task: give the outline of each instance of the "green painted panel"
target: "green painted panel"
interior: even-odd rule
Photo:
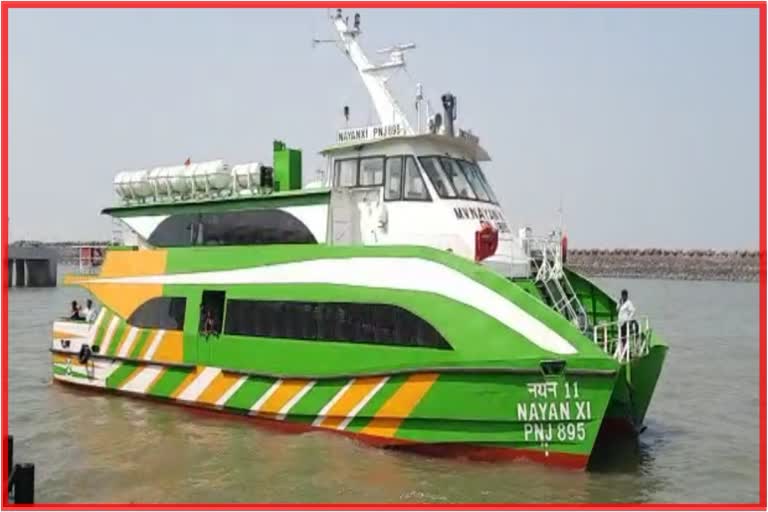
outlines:
[[[274,384],[274,380],[260,379],[253,377],[249,377],[229,399],[224,406],[245,410],[249,410],[268,389]]]
[[[106,378],[106,388],[119,388],[134,371],[141,365],[137,363],[132,363],[124,362]]]
[[[53,369],[54,374],[61,375],[65,375],[73,377],[81,378],[85,379],[89,378],[87,374],[69,369],[67,369],[66,365],[54,364]]]
[[[148,340],[150,335],[154,333],[154,331],[144,329],[137,335],[137,339],[135,344],[128,357],[137,358],[140,354]]]
[[[109,346],[107,351],[107,355],[116,355],[118,348],[120,345],[128,323],[121,319],[116,328],[114,332]]]
[[[106,311],[103,318],[101,323],[100,323],[93,341],[93,345],[101,346],[103,342],[106,330],[111,320],[114,315],[111,311]]]
[[[349,381],[349,379],[336,379],[316,382],[312,389],[294,405],[290,412],[291,420],[296,416],[300,418],[294,418],[298,421],[312,422],[322,409]]]
[[[163,374],[157,382],[149,389],[148,393],[153,396],[168,397],[176,390],[183,381],[193,370],[192,369],[172,368],[168,368]]]

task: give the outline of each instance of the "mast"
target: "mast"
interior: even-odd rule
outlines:
[[[336,13],[331,19],[338,34],[339,40],[346,55],[354,65],[367,89],[381,123],[386,124],[399,124],[407,134],[412,135],[414,131],[407,118],[387,86],[385,72],[405,66],[404,51],[415,48],[413,43],[398,45],[378,51],[378,53],[388,53],[390,57],[389,61],[379,65],[372,64],[359,44],[357,38],[360,34],[360,16],[357,12],[354,16],[354,22],[351,28],[348,23],[348,18],[343,18],[341,9],[337,9]]]

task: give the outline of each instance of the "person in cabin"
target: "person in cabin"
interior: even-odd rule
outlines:
[[[87,322],[92,323],[96,320],[96,309],[93,305],[91,298],[86,301],[86,306],[81,313],[83,317]]]
[[[73,300],[71,304],[71,310],[69,319],[72,320],[83,320],[83,316],[81,314],[80,307],[78,304],[76,300]]]
[[[635,308],[632,302],[629,298],[627,289],[623,289],[619,300],[617,304],[618,318],[618,323],[620,327],[622,345],[625,341],[628,326],[634,322]]]

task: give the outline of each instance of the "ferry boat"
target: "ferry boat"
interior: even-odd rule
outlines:
[[[68,275],[65,282],[85,288],[102,306],[94,322],[58,319],[52,327],[53,378],[57,382],[235,413],[292,431],[323,430],[354,437],[378,446],[483,459],[524,459],[584,469],[599,432],[609,426],[622,426],[634,434],[640,430],[668,349],[647,319],[636,319],[622,327],[617,323],[616,301],[592,282],[568,267],[560,230],[539,238],[526,228],[513,230],[480,163],[490,159],[476,135],[458,125],[455,95],[442,94],[441,109],[433,109],[417,86],[417,121],[412,125],[388,85],[388,74],[404,67],[409,44],[386,48],[387,61],[374,65],[360,46],[361,24],[357,13],[351,22],[339,9],[331,16],[336,44],[353,64],[369,93],[381,125],[339,130],[335,143],[321,152],[328,162],[323,179],[303,187],[301,152],[276,140],[271,165],[255,162],[231,166],[220,160],[118,173],[114,181],[120,204],[102,211],[127,227],[124,244],[107,249],[98,271]]]

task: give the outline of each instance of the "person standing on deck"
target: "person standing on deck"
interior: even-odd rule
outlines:
[[[625,289],[621,291],[621,296],[617,304],[618,318],[618,322],[620,330],[621,345],[624,345],[626,338],[628,325],[633,321],[635,313],[635,308],[628,296],[628,291]]]

